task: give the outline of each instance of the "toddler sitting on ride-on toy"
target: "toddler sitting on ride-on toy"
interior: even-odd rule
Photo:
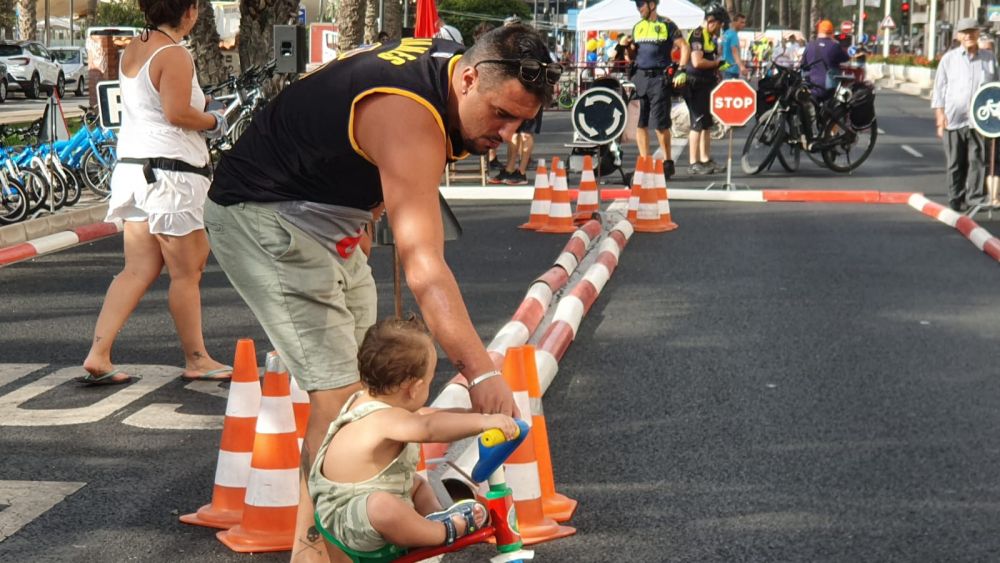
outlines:
[[[311,469],[308,481],[310,495],[315,505],[317,525],[325,538],[357,560],[394,547],[404,548],[452,544],[457,539],[488,524],[488,512],[482,504],[473,500],[460,501],[444,511],[426,480],[416,474],[420,442],[449,442],[476,435],[490,428],[500,428],[509,439],[516,437],[520,429],[509,416],[476,414],[465,411],[423,409],[435,371],[437,356],[431,337],[422,321],[412,318],[380,320],[367,331],[358,355],[362,389],[348,400],[337,419],[331,424]]]

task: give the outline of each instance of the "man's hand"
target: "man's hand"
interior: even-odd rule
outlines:
[[[937,133],[938,138],[943,138],[944,132],[947,125],[947,119],[942,109],[938,108],[935,110]]]
[[[673,78],[672,83],[675,88],[682,88],[686,84],[687,80],[687,74],[682,70],[677,73]]]
[[[469,391],[473,411],[485,414],[502,414],[516,418],[520,416],[519,410],[514,402],[511,390],[503,377],[493,377],[474,386]]]

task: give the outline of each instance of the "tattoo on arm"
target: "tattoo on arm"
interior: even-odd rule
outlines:
[[[465,364],[460,360],[454,362],[456,369],[463,374],[466,368]]]

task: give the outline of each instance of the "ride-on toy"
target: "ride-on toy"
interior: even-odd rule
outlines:
[[[317,528],[328,541],[343,551],[356,563],[411,563],[462,549],[470,545],[495,540],[499,554],[489,560],[494,563],[513,563],[533,559],[534,551],[524,550],[518,527],[512,492],[506,484],[503,464],[523,441],[529,432],[529,427],[523,420],[516,420],[520,432],[515,439],[508,441],[500,429],[492,429],[482,433],[478,439],[479,459],[473,469],[471,477],[477,483],[488,479],[489,489],[486,495],[486,505],[491,521],[481,529],[456,540],[452,545],[409,549],[391,545],[369,552],[359,552],[348,548],[324,529],[316,517]]]

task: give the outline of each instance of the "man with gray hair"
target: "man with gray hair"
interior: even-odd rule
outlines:
[[[407,282],[435,339],[467,381],[472,407],[476,412],[516,414],[510,389],[499,375],[470,318],[455,277],[444,259],[444,233],[438,195],[439,182],[445,163],[500,146],[549,101],[563,69],[550,62],[545,40],[531,28],[513,25],[490,31],[469,48],[443,39],[409,39],[353,51],[292,83],[261,111],[218,166],[205,209],[205,221],[214,255],[236,289],[248,304],[300,387],[309,393],[311,409],[303,449],[303,464],[308,472],[327,429],[347,399],[360,387],[357,361],[358,343],[376,318],[376,286],[366,259],[368,223],[386,211]],[[312,504],[303,485],[292,557],[294,562],[327,560],[324,542],[312,524]]]
[[[978,41],[980,33],[976,19],[965,18],[958,21],[956,28],[959,46],[944,54],[937,68],[931,106],[935,111],[937,135],[944,140],[946,157],[949,206],[956,211],[964,211],[970,203],[980,202],[984,198],[985,144],[983,137],[970,125],[969,107],[974,94],[982,84],[997,80],[997,62],[992,52],[980,49]]]

